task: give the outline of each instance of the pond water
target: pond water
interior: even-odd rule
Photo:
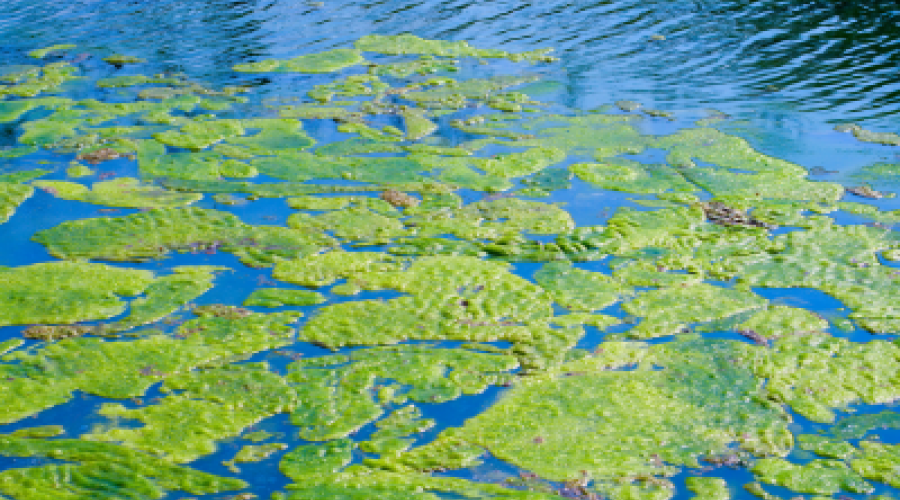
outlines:
[[[0,500],[189,498],[357,499],[572,498],[592,499],[863,498],[900,495],[900,344],[900,235],[900,161],[897,110],[897,7],[894,2],[694,1],[517,2],[109,1],[3,1],[0,9],[0,227]]]

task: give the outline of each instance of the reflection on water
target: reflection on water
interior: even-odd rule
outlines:
[[[59,42],[140,54],[174,69],[210,79],[231,78],[221,71],[236,63],[266,56],[283,57],[335,47],[369,33],[392,34],[408,31],[424,37],[469,40],[478,45],[518,50],[553,46],[562,58],[567,105],[588,107],[626,96],[681,109],[710,104],[733,112],[769,109],[813,111],[820,115],[819,121],[887,118],[899,108],[896,69],[900,52],[896,26],[900,14],[896,2],[745,0],[672,2],[668,0],[547,1],[543,2],[434,0],[377,1],[219,0],[184,2],[174,0],[41,2],[30,0],[7,0],[0,4],[0,34],[6,54]]]

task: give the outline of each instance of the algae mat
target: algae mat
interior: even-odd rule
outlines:
[[[66,59],[67,44],[31,51],[32,64],[2,72],[0,120],[18,143],[0,151],[3,227],[30,254],[0,269],[0,497],[19,500],[196,498],[351,499],[647,499],[874,495],[900,488],[900,450],[888,430],[900,428],[900,415],[887,408],[900,399],[900,291],[898,211],[889,209],[890,164],[863,169],[870,186],[816,181],[804,165],[766,153],[748,132],[721,113],[656,111],[627,100],[594,111],[568,108],[541,97],[558,62],[548,49],[520,53],[407,35],[367,35],[351,46],[290,58],[247,61],[230,68],[236,85],[216,88],[177,74],[142,74],[144,59],[123,54],[107,57],[117,74],[93,72]],[[891,137],[849,127],[860,147],[890,148]],[[54,214],[22,238],[22,224],[38,213]],[[84,88],[100,89],[97,99],[83,99]]]

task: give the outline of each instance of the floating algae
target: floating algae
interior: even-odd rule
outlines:
[[[247,427],[269,416],[294,409],[299,402],[294,390],[279,376],[269,371],[264,364],[246,364],[237,366],[189,373],[168,377],[163,387],[164,392],[180,391],[175,395],[166,396],[159,404],[131,410],[116,404],[104,404],[99,413],[104,416],[139,420],[146,425],[138,428],[115,428],[86,435],[85,439],[122,442],[125,446],[164,456],[169,460],[178,463],[187,462],[215,451],[217,440],[238,435]]]
[[[241,470],[235,465],[239,463],[259,462],[280,451],[287,449],[288,445],[281,443],[270,443],[262,445],[249,445],[242,447],[232,460],[223,462],[232,472],[239,473]]]
[[[840,299],[850,312],[842,321],[878,333],[896,333],[899,327],[897,271],[882,263],[900,256],[900,240],[888,229],[900,216],[860,198],[849,202],[840,184],[810,181],[806,168],[756,150],[747,140],[708,126],[687,127],[666,135],[646,135],[638,127],[666,114],[619,101],[626,113],[582,112],[554,114],[527,96],[542,84],[529,74],[498,75],[493,61],[551,62],[545,50],[518,54],[407,35],[370,35],[350,49],[237,65],[239,72],[342,72],[336,79],[321,75],[291,98],[266,98],[263,108],[239,116],[259,101],[236,95],[252,87],[210,89],[181,75],[121,75],[95,82],[118,102],[51,96],[79,76],[74,62],[10,68],[0,76],[0,121],[11,124],[20,144],[0,151],[5,166],[0,207],[7,218],[38,187],[59,198],[114,207],[151,209],[131,215],[68,221],[34,236],[54,256],[69,260],[1,269],[7,324],[30,325],[0,345],[0,422],[14,423],[85,393],[109,399],[143,398],[158,383],[163,397],[103,404],[104,421],[78,440],[54,439],[60,426],[25,428],[0,440],[21,455],[67,461],[0,472],[0,493],[21,500],[67,498],[156,498],[178,489],[197,495],[242,488],[244,483],[174,466],[212,454],[228,439],[274,440],[275,435],[245,432],[278,413],[288,417],[305,443],[286,451],[278,468],[294,482],[273,499],[428,499],[451,497],[544,500],[561,497],[665,500],[676,494],[674,474],[703,466],[703,477],[689,477],[684,485],[700,499],[727,500],[729,487],[714,466],[749,467],[757,477],[747,490],[769,499],[768,484],[811,495],[870,492],[869,481],[899,486],[897,445],[862,439],[871,431],[899,425],[892,413],[838,416],[858,404],[892,404],[899,357],[895,341],[856,343],[827,335],[828,321],[811,310],[768,302],[759,288],[813,288]],[[88,263],[84,260],[149,261],[175,252],[210,253],[231,252],[249,267],[275,266],[271,277],[306,287],[327,287],[335,302],[314,309],[298,333],[293,326],[300,313],[263,314],[228,304],[190,304],[212,287],[219,266],[177,266],[160,273]],[[578,227],[562,204],[522,200],[571,188],[574,175],[599,189],[639,194],[634,207],[601,213],[602,225]],[[186,207],[206,195],[286,198],[294,212],[285,227],[252,225],[227,212]],[[486,410],[432,438],[428,431],[445,419],[427,406],[481,393],[492,387],[512,387]],[[322,292],[277,286],[262,273],[244,307],[314,307],[327,301]],[[100,165],[92,186],[58,180],[34,180],[50,171],[15,171],[19,164],[49,157]],[[519,469],[523,480],[494,483],[479,468],[443,476],[439,471],[477,467],[486,453]],[[243,447],[227,467],[286,450],[273,442]],[[818,423],[838,422],[819,435],[788,426],[792,411]],[[894,166],[885,163],[859,172],[861,182],[890,182]],[[679,336],[655,343],[596,341],[592,327],[617,339]],[[252,354],[276,349],[293,363],[244,362]],[[861,140],[893,144],[892,135],[848,127]],[[741,334],[742,341],[704,340],[684,331]],[[841,211],[877,224],[841,226],[830,217]],[[466,78],[472,56],[491,66],[477,78]],[[345,351],[312,357],[302,343]],[[342,140],[318,143],[311,137],[336,128]],[[802,451],[819,459],[794,461],[792,429]],[[69,451],[25,453],[26,440],[42,447]],[[69,177],[96,173],[70,162]],[[183,307],[193,310],[194,319],[167,318]],[[164,319],[162,331],[133,331]],[[851,193],[879,195],[875,185]],[[523,268],[536,270],[530,281],[518,275]]]
[[[296,388],[298,400],[308,402],[300,406],[291,414],[291,421],[300,428],[299,434],[302,439],[320,441],[345,437],[381,415],[388,404],[410,400],[422,403],[436,403],[450,401],[464,394],[479,394],[489,386],[504,381],[504,373],[517,367],[518,363],[512,356],[481,353],[460,349],[437,349],[427,346],[398,346],[374,348],[356,351],[350,357],[334,356],[295,362],[287,378]],[[391,398],[376,400],[371,392],[377,380],[392,380],[392,384],[384,383],[379,395],[391,392]],[[417,418],[414,409],[412,414],[395,418],[401,420],[412,419],[407,428],[417,429],[426,425]],[[400,437],[397,425],[388,420],[382,427],[395,429],[381,433]]]
[[[71,262],[50,262],[14,268],[0,269],[0,302],[3,313],[0,317],[0,324],[5,325],[44,323],[68,323],[109,318],[124,312],[125,304],[120,298],[138,295],[154,282],[153,274],[148,271],[125,269],[98,264]]]
[[[83,201],[89,203],[116,207],[139,208],[153,208],[178,207],[191,204],[201,199],[202,195],[190,193],[177,193],[155,186],[142,184],[137,178],[122,177],[113,180],[97,182],[90,189],[81,184],[63,181],[34,181],[33,185],[63,199]]]
[[[47,500],[60,498],[73,499],[102,498],[161,498],[169,491],[183,491],[197,495],[244,489],[248,484],[240,479],[221,477],[184,467],[176,466],[163,459],[111,444],[69,439],[46,440],[6,436],[0,437],[0,455],[11,457],[31,457],[53,459],[66,462],[26,468],[9,469],[0,473],[0,493],[19,499]]]
[[[18,351],[6,355],[0,365],[5,380],[0,386],[0,422],[14,422],[71,399],[74,391],[78,390],[110,398],[140,397],[149,387],[168,375],[183,372],[210,362],[283,346],[291,342],[294,330],[288,326],[296,320],[297,314],[277,313],[270,315],[254,314],[241,319],[197,318],[180,327],[176,337],[157,335],[126,342],[109,342],[94,338],[69,338],[46,346],[33,353]]]
[[[289,72],[312,73],[327,73],[337,71],[346,67],[362,64],[364,60],[359,51],[348,49],[337,49],[317,54],[301,56],[287,60],[265,60],[254,63],[238,64],[233,69],[240,72]]]
[[[244,301],[243,305],[247,306],[270,307],[279,307],[287,305],[304,306],[319,304],[325,301],[324,296],[317,292],[302,290],[281,289],[273,288],[255,289],[248,298]]]
[[[605,343],[602,353],[565,364],[553,372],[522,381],[505,398],[458,429],[444,430],[435,443],[463,443],[483,447],[496,456],[551,480],[564,481],[586,476],[602,489],[611,487],[614,479],[633,481],[636,476],[658,479],[676,474],[680,466],[697,467],[699,457],[723,451],[734,441],[754,453],[783,455],[793,445],[783,412],[753,397],[759,390],[754,376],[744,364],[732,364],[731,357],[742,350],[736,342],[711,340],[692,340],[652,347],[640,344]],[[406,454],[381,461],[399,470],[432,469],[454,463],[453,454],[432,456],[429,463],[419,461],[416,447]],[[636,370],[615,370],[633,363],[640,364]]]
[[[37,233],[33,238],[48,247],[49,253],[62,258],[88,258],[121,261],[139,261],[160,257],[171,251],[206,251],[219,249],[236,255],[246,264],[259,267],[271,265],[277,257],[288,258],[312,253],[332,245],[333,240],[319,231],[296,230],[275,226],[247,226],[233,215],[218,210],[189,209],[159,209],[117,218],[99,218],[68,222],[54,228]]]

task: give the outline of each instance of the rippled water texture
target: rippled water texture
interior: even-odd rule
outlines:
[[[552,45],[562,58],[568,104],[587,107],[619,98],[636,96],[653,103],[681,106],[711,105],[744,112],[815,111],[821,120],[858,120],[890,117],[897,109],[898,22],[900,15],[895,1],[646,1],[620,0],[600,2],[434,1],[328,2],[274,1],[223,1],[181,2],[176,0],[39,2],[24,0],[6,0],[0,7],[0,34],[8,54],[49,41],[64,40],[87,46],[147,55],[171,68],[214,80],[227,77],[222,70],[247,59],[264,56],[281,57],[333,48],[370,33],[391,34],[408,31],[429,38],[469,40],[475,44],[518,51]],[[767,95],[769,85],[779,88],[776,96]]]

